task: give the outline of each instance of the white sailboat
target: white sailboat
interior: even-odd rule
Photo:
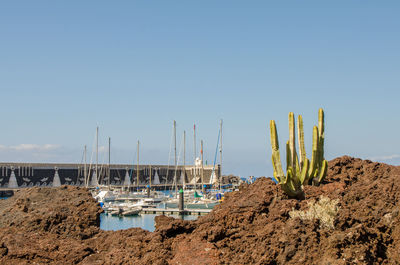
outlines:
[[[130,186],[131,184],[130,177],[127,169],[126,172],[123,184],[125,186]]]
[[[52,185],[53,187],[57,187],[61,186],[61,183],[60,178],[58,173],[58,169],[56,167],[54,176],[53,180],[53,184]]]
[[[155,173],[154,178],[152,182],[154,185],[159,185],[160,183],[160,179],[158,174],[158,170],[155,170]]]
[[[96,170],[94,170],[92,176],[90,183],[90,186],[95,186],[93,187],[99,186],[97,177]]]
[[[15,174],[14,169],[10,169],[13,171],[11,171],[11,175],[8,183],[8,188],[18,188],[18,185]]]
[[[218,184],[218,182],[215,172],[215,170],[213,169],[211,174],[209,184],[214,185]]]

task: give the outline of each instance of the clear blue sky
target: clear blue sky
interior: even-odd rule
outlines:
[[[317,109],[323,106],[326,116],[326,158],[331,159],[345,154],[395,164],[400,164],[399,138],[400,124],[399,110],[400,92],[400,5],[398,1],[213,1],[161,1],[1,1],[0,6],[0,161],[65,162],[80,162],[84,145],[92,146],[96,125],[100,126],[100,144],[105,145],[109,135],[112,139],[112,162],[130,163],[136,155],[136,140],[141,140],[141,162],[167,164],[173,120],[178,122],[178,150],[183,130],[187,130],[187,160],[192,161],[192,130],[194,121],[198,127],[198,139],[204,139],[206,160],[213,161],[220,119],[224,119],[224,174],[272,176],[269,136],[269,120],[276,119],[281,145],[287,140],[287,117],[289,110],[304,116],[307,151],[311,149],[311,128],[317,121]]]

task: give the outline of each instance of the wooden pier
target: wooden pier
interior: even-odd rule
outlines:
[[[212,209],[185,209],[182,211],[176,208],[144,208],[141,210],[141,214],[151,214],[170,215],[206,215],[212,211]]]
[[[0,187],[0,191],[18,191],[22,188],[6,188]]]

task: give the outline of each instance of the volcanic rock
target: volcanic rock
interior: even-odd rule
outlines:
[[[400,167],[343,156],[329,162],[328,176],[319,187],[305,186],[305,200],[289,199],[271,179],[261,178],[252,184],[241,184],[240,190],[227,194],[224,201],[209,214],[194,221],[186,221],[164,216],[156,217],[156,230],[152,233],[139,228],[116,231],[101,231],[99,227],[101,209],[86,189],[66,186],[58,188],[28,188],[15,193],[14,197],[0,202],[0,264],[52,263],[57,264],[398,264],[400,257]],[[290,217],[293,211],[305,213],[321,201],[333,201],[337,210],[326,215],[333,218],[333,226],[324,226],[324,210],[328,214],[328,209],[318,208],[321,212],[313,217]]]

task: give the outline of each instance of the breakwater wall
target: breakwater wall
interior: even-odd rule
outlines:
[[[89,186],[106,185],[126,186],[131,185],[158,185],[162,184],[169,185],[173,184],[176,175],[177,183],[201,183],[203,178],[203,183],[218,183],[220,176],[219,165],[216,165],[214,171],[212,166],[180,166],[154,165],[137,165],[120,164],[104,165],[97,165],[97,171],[95,165],[87,166],[80,164],[42,163],[0,163],[0,188],[17,188],[39,186],[53,186],[68,185],[85,186],[87,182]]]

